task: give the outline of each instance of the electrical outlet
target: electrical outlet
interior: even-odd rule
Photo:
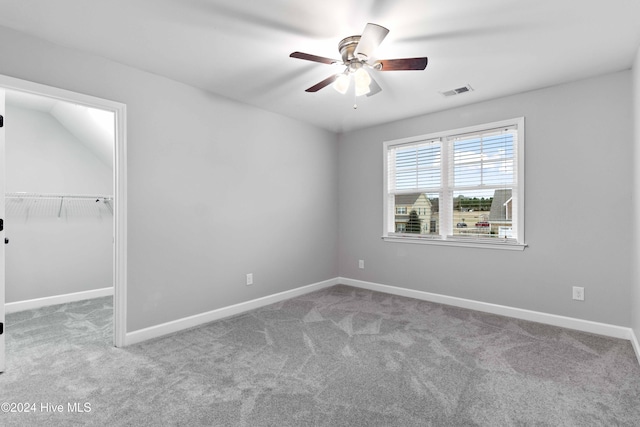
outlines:
[[[253,283],[253,275],[254,274],[250,273],[246,275],[246,285],[252,285]]]
[[[582,287],[573,286],[573,299],[583,301],[584,299],[584,288]]]
[[[359,259],[358,264],[359,269],[364,269],[364,260],[360,260]]]

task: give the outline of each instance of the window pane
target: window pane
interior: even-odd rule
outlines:
[[[412,194],[395,195],[395,232],[399,233],[429,235],[433,234],[436,235],[439,233],[439,206],[437,193],[416,193]]]
[[[482,157],[482,150],[481,139],[477,138],[465,139],[454,142],[454,164],[476,163],[481,161]]]
[[[512,184],[514,175],[513,160],[509,159],[505,159],[504,161],[492,162],[485,162],[482,166],[482,183],[485,185],[505,185]]]
[[[479,165],[466,165],[460,166],[456,165],[454,168],[454,185],[457,187],[479,186],[482,182],[481,177],[481,169]]]
[[[512,188],[504,188],[506,189],[462,191],[454,192],[453,205],[453,235],[460,236],[495,238],[511,238],[513,215]]]
[[[440,157],[440,145],[437,143],[429,144],[399,149],[395,151],[395,188],[399,190],[403,190],[423,188],[438,188],[441,182]]]
[[[454,174],[454,187],[510,185],[514,183],[515,172],[514,167],[514,135],[512,131],[474,136],[457,140],[453,142]]]
[[[513,134],[509,133],[491,136],[484,139],[483,150],[488,158],[494,158],[513,157]]]

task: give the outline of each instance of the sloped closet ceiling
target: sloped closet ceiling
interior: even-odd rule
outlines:
[[[113,113],[95,109],[67,102],[21,92],[8,90],[6,96],[6,104],[48,113],[73,135],[107,167],[113,169],[114,120]]]

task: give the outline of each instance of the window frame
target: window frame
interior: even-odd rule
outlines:
[[[523,250],[527,245],[525,241],[525,217],[524,213],[525,201],[525,161],[524,157],[525,139],[525,121],[522,117],[443,131],[383,142],[383,241],[420,244],[514,250]],[[435,235],[417,235],[397,234],[388,225],[395,222],[395,206],[390,206],[388,153],[391,148],[439,140],[441,152],[441,174],[443,179],[440,185],[440,202],[444,201],[442,195],[445,191],[453,193],[455,186],[446,178],[452,175],[453,164],[450,160],[454,138],[468,134],[485,132],[504,127],[516,127],[517,140],[513,147],[516,166],[515,182],[512,190],[516,195],[516,204],[512,206],[515,214],[513,218],[513,228],[516,232],[516,239],[487,238],[478,236],[474,237],[466,236],[462,237],[453,235],[453,207],[444,207],[444,216],[440,218],[439,233]],[[439,210],[443,212],[442,202]]]

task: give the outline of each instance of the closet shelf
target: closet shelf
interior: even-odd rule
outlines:
[[[93,194],[81,194],[59,193],[38,193],[18,192],[13,193],[6,193],[4,198],[9,198],[13,199],[18,198],[27,199],[57,199],[61,198],[72,199],[86,199],[91,200],[102,199],[106,201],[113,201],[113,195]]]
[[[101,194],[79,194],[57,193],[39,193],[15,192],[5,194],[7,216],[30,218],[33,217],[81,218],[82,217],[87,218],[92,217],[96,218],[113,217],[113,196]]]

